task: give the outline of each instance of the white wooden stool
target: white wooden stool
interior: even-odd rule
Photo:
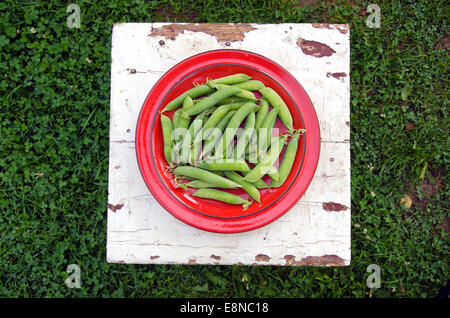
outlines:
[[[112,39],[109,182],[107,236],[107,261],[111,263],[158,264],[209,264],[341,266],[349,265],[351,256],[350,133],[350,34],[348,25],[310,24],[181,24],[159,23],[122,23],[114,25]],[[205,51],[228,48],[247,50],[263,55],[284,67],[298,80],[310,97],[318,116],[321,136],[321,151],[316,173],[307,191],[291,210],[270,224],[255,230],[233,234],[221,234],[203,231],[181,222],[164,209],[154,198],[142,179],[136,159],[135,144],[135,127],[140,110],[149,91],[162,75],[177,63],[191,56]]]

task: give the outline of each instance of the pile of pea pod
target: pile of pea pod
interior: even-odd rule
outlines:
[[[292,168],[296,156],[300,134],[306,132],[302,129],[294,129],[292,115],[282,98],[271,88],[245,74],[239,73],[215,79],[208,79],[202,84],[194,83],[194,87],[186,91],[168,103],[161,113],[161,123],[164,146],[164,155],[174,176],[174,183],[185,190],[192,188],[197,190],[191,195],[201,198],[205,198],[242,206],[245,211],[254,201],[261,203],[260,189],[280,187],[284,184]],[[274,125],[277,118],[287,127],[287,134],[273,136]],[[225,190],[242,188],[249,196],[246,200]],[[278,169],[274,165],[284,148],[285,152]],[[167,111],[175,111],[171,119],[163,113]],[[269,185],[262,178],[266,175],[271,176]],[[256,90],[262,96],[258,99],[255,94]]]

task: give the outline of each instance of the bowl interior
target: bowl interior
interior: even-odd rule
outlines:
[[[153,105],[159,109],[152,121],[152,128],[150,132],[150,154],[152,162],[163,185],[173,197],[185,206],[198,213],[215,218],[238,218],[255,214],[263,211],[271,206],[283,197],[298,175],[303,161],[305,150],[305,135],[300,136],[298,151],[291,171],[284,185],[278,188],[260,190],[261,196],[261,203],[255,202],[247,209],[243,210],[241,205],[234,205],[208,199],[200,199],[190,195],[197,190],[189,188],[187,191],[175,185],[173,175],[167,168],[168,164],[164,156],[164,149],[160,119],[160,112],[168,102],[190,88],[194,87],[194,83],[205,83],[207,78],[213,79],[237,73],[244,73],[256,80],[262,81],[266,86],[274,89],[283,99],[291,112],[295,129],[304,128],[304,123],[302,118],[300,106],[296,104],[289,92],[284,89],[276,80],[257,69],[245,65],[224,63],[199,68],[186,75],[174,86],[168,92],[159,105]],[[246,199],[248,194],[241,189],[225,190]],[[275,126],[282,135],[287,129],[278,118]],[[284,154],[284,149],[275,165],[279,166]],[[172,118],[174,111],[163,113]],[[262,179],[270,184],[270,178],[266,176]]]

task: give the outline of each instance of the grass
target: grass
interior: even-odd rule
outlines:
[[[435,297],[450,277],[448,266],[449,245],[448,176],[448,76],[449,72],[448,37],[449,6],[443,1],[378,1],[381,11],[381,28],[367,28],[366,23],[368,1],[305,1],[312,4],[302,5],[303,1],[95,1],[76,1],[81,9],[81,29],[69,29],[66,24],[68,3],[59,1],[50,2],[10,0],[0,3],[0,250],[0,296],[7,297],[426,297]],[[311,22],[347,23],[351,28],[352,264],[344,268],[287,268],[283,267],[127,265],[107,264],[105,260],[108,153],[111,30],[114,22],[149,22],[153,21],[198,22],[252,22],[256,23]],[[73,262],[81,266],[82,289],[69,289],[65,284],[67,266]],[[369,289],[366,285],[368,264],[378,264],[381,269],[381,289]],[[409,209],[399,202],[406,194],[413,202]]]

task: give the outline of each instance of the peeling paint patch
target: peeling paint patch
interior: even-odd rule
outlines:
[[[255,256],[255,261],[262,262],[260,261],[266,262],[270,261],[270,257],[264,254],[259,254]]]
[[[107,202],[107,206],[111,211],[116,212],[116,211],[121,209],[124,205],[125,204],[119,204],[115,205],[108,203]]]
[[[297,44],[301,49],[304,54],[313,56],[318,58],[331,56],[333,54],[337,52],[327,45],[316,41],[311,41],[300,38],[297,39]]]
[[[217,256],[213,254],[209,257],[215,259],[215,260],[219,260],[222,258],[219,256]]]
[[[190,23],[188,24],[171,24],[165,25],[160,28],[152,28],[149,36],[155,37],[160,36],[173,40],[180,34],[184,34],[185,31],[202,32],[216,37],[219,42],[232,42],[241,41],[245,38],[245,33],[256,29],[249,24],[239,24],[217,23],[202,23],[198,24]]]
[[[191,264],[196,264],[196,260],[194,259],[189,259],[188,264],[193,265]]]
[[[325,201],[322,206],[324,210],[329,211],[335,211],[337,212],[341,211],[345,211],[349,208],[347,206],[337,203],[333,202],[329,202],[325,203]]]
[[[295,263],[295,256],[291,255],[285,255],[284,258],[286,262],[286,265],[289,266],[294,265]]]
[[[151,260],[156,259],[160,257],[159,255],[154,255],[150,256],[150,258]]]
[[[341,80],[348,75],[344,72],[338,72],[334,73],[328,72],[327,75],[327,77],[331,77],[330,76],[335,78]]]
[[[349,29],[348,25],[331,24],[325,23],[314,23],[313,22],[312,27],[316,28],[325,29],[334,29],[338,31],[343,34],[347,34],[349,30]]]
[[[286,261],[286,265],[290,266],[294,265],[299,266],[345,266],[345,262],[343,259],[336,255],[311,256],[309,256],[298,261],[295,260],[295,256],[291,255],[285,255],[284,258]]]

